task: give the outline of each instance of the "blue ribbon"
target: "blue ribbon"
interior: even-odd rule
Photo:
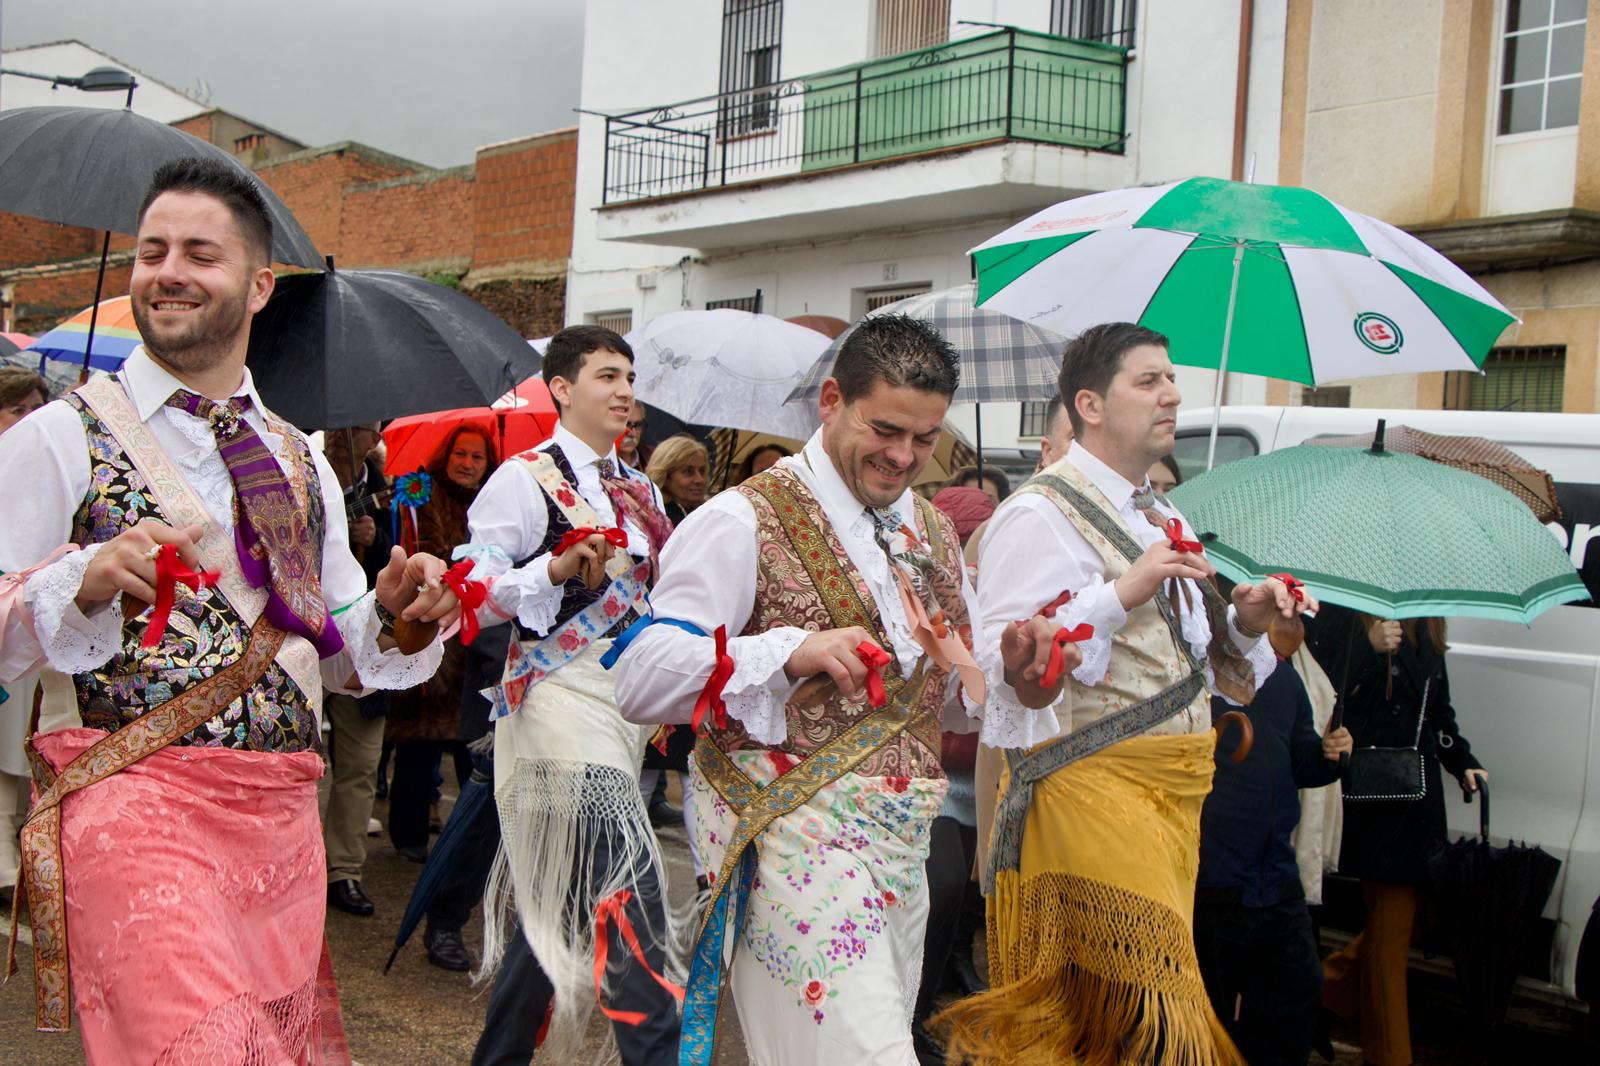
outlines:
[[[685,996],[680,1038],[679,1066],[710,1066],[714,1049],[720,974],[728,928],[728,910],[732,896],[734,911],[733,933],[736,944],[744,926],[749,896],[757,865],[757,851],[753,844],[747,844],[740,859],[735,881],[719,894],[694,949]]]
[[[601,664],[606,670],[611,670],[634,639],[650,626],[656,624],[670,625],[700,637],[709,636],[702,628],[688,621],[668,618],[658,618],[647,614],[640,617],[614,640],[610,648],[600,659]]]

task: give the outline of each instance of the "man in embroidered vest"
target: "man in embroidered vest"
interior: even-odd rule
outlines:
[[[158,170],[141,210],[129,295],[145,348],[135,350],[116,376],[97,379],[30,417],[0,440],[0,496],[11,507],[0,542],[0,568],[17,572],[67,545],[66,553],[28,576],[0,640],[0,678],[47,664],[74,677],[84,728],[35,735],[29,745],[39,798],[22,837],[41,1030],[69,1026],[68,971],[88,1063],[307,1062],[317,1042],[317,980],[325,910],[324,855],[316,798],[321,692],[410,687],[431,674],[441,657],[437,640],[419,654],[402,655],[393,636],[396,618],[450,621],[456,598],[437,586],[444,562],[395,552],[372,593],[348,546],[338,481],[300,433],[263,407],[245,364],[250,322],[272,293],[270,217],[254,181],[228,165],[185,159]]]
[[[1209,579],[1214,571],[1181,515],[1149,490],[1144,471],[1172,449],[1179,395],[1164,336],[1134,324],[1116,323],[1091,328],[1067,345],[1059,385],[1075,438],[1064,456],[1033,477],[998,510],[980,549],[980,598],[987,622],[978,654],[990,677],[985,713],[1028,723],[1006,743],[1008,761],[986,869],[991,989],[948,1008],[933,1024],[948,1029],[951,1056],[985,1062],[1233,1064],[1242,1061],[1211,1008],[1197,967],[1192,927],[1200,810],[1213,770],[1209,688],[1236,704],[1248,703],[1277,663],[1263,632],[1275,617],[1302,608],[1279,580],[1237,585],[1227,606]],[[1046,633],[1075,638],[1082,662],[1051,679]]]
[[[561,416],[551,440],[502,464],[485,484],[468,512],[470,543],[456,552],[475,560],[474,576],[493,583],[479,619],[484,626],[516,621],[502,683],[490,690],[496,794],[502,841],[485,900],[486,932],[482,976],[499,969],[474,1065],[528,1064],[547,1016],[547,1056],[558,1062],[577,1054],[597,997],[626,1064],[666,1064],[678,1058],[678,990],[663,975],[676,965],[670,958],[663,864],[637,782],[650,731],[622,720],[601,657],[641,610],[658,554],[671,529],[654,486],[642,473],[617,463],[615,440],[625,432],[632,403],[633,351],[619,335],[605,328],[575,325],[554,335],[546,348],[542,371]],[[515,914],[518,929],[501,927],[506,913]]]
[[[819,397],[822,427],[800,452],[701,506],[672,537],[652,600],[654,623],[639,631],[619,664],[618,697],[630,721],[692,724],[699,736],[691,769],[698,843],[715,877],[693,958],[684,1018],[683,1063],[708,1064],[712,1052],[720,970],[731,953],[731,985],[753,1063],[915,1063],[911,1026],[928,905],[924,873],[930,830],[947,788],[939,762],[941,728],[970,731],[984,682],[959,634],[978,619],[952,524],[909,489],[932,454],[958,380],[958,355],[936,331],[920,321],[893,315],[864,319],[845,342]]]

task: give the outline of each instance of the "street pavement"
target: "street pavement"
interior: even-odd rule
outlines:
[[[468,975],[443,972],[427,961],[420,928],[386,977],[381,970],[420,867],[402,859],[384,837],[372,837],[363,886],[378,906],[375,917],[357,918],[330,909],[327,929],[352,1057],[361,1066],[465,1066],[483,1024],[487,990],[474,988]],[[1582,1020],[1567,1012],[1521,1004],[1514,1008],[1505,1033],[1487,1049],[1474,1041],[1446,980],[1413,974],[1412,1007],[1418,1066],[1441,1066],[1485,1062],[1575,1063],[1600,1061],[1592,1047],[1585,1049],[1578,1033]],[[8,1066],[83,1066],[83,1055],[76,1035],[33,1033],[32,962],[27,946],[21,948],[22,971],[0,992],[0,1062]],[[694,884],[682,828],[661,832],[674,903],[685,898]],[[747,1066],[735,1011],[725,1004],[715,1066]],[[1336,1066],[1361,1066],[1352,1026],[1335,1031]],[[596,1012],[580,1064],[601,1060],[605,1020]],[[481,944],[482,927],[475,913],[464,935],[475,958]],[[375,816],[386,818],[386,804],[378,803]],[[978,967],[986,971],[979,941]],[[447,786],[446,814],[454,785]]]

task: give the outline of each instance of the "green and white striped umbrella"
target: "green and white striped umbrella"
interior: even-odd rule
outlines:
[[[1321,599],[1382,617],[1473,616],[1527,623],[1550,607],[1589,598],[1586,588],[1561,545],[1516,496],[1481,476],[1410,455],[1386,451],[1302,445],[1226,464],[1180,485],[1169,495],[1205,543],[1206,555],[1221,572],[1234,581],[1256,581],[1274,573],[1292,572]]]
[[[1168,185],[1112,191],[1071,199],[1039,212],[973,249],[979,281],[979,305],[1070,336],[1103,322],[1132,320],[1169,336],[1173,362],[1316,384],[1330,380],[1440,370],[1476,370],[1513,316],[1467,274],[1425,243],[1382,221],[1357,214],[1308,189],[1195,178]]]

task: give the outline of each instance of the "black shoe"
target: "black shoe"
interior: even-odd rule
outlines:
[[[375,798],[378,800],[387,800],[389,793],[389,784],[388,775],[380,771],[377,775],[375,790]]]
[[[328,883],[328,903],[337,909],[354,916],[370,916],[374,913],[375,907],[371,899],[364,894],[359,881],[352,879],[343,879]]]
[[[964,951],[958,951],[953,955],[949,969],[954,975],[954,981],[957,990],[963,997],[973,995],[988,990],[988,985],[978,974],[972,958],[971,944],[969,943]]]
[[[650,823],[654,828],[679,827],[684,826],[684,820],[681,808],[665,800],[650,803],[648,810]]]
[[[426,863],[428,856],[428,850],[426,844],[416,845],[398,846],[396,850],[400,856],[410,862],[419,864]]]
[[[434,965],[450,972],[468,972],[473,964],[459,931],[447,930],[435,930],[429,927],[425,932],[424,940],[429,960]]]
[[[1334,1063],[1336,1056],[1331,1040],[1331,1028],[1334,1017],[1333,1013],[1325,1008],[1321,1008],[1311,1043],[1311,1047],[1321,1058],[1330,1063]]]
[[[943,1048],[925,1029],[920,1023],[914,1023],[912,1029],[914,1053],[920,1066],[944,1066],[946,1060]]]

